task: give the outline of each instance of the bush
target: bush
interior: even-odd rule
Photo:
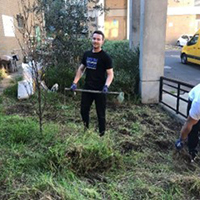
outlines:
[[[59,85],[59,91],[63,92],[65,87],[67,87],[71,86],[73,80],[77,69],[79,67],[83,54],[85,50],[89,49],[90,45],[90,43],[88,39],[76,40],[78,41],[72,43],[71,44],[69,40],[62,39],[62,43],[61,47],[56,45],[54,46],[55,48],[52,57],[53,57],[55,62],[50,66],[47,69],[45,75],[45,81],[47,85],[49,88],[53,86],[53,84],[58,83]],[[82,85],[82,81],[79,82],[80,87]]]
[[[110,55],[113,60],[114,73],[115,75],[114,81],[111,86],[114,90],[118,91],[120,90],[127,94],[131,95],[136,94],[138,93],[139,75],[139,50],[134,51],[129,49],[129,45],[128,41],[106,41],[103,47],[105,50]]]
[[[62,63],[60,63],[56,66],[52,66],[48,68],[47,69],[45,75],[45,81],[48,87],[49,88],[50,88],[56,83],[58,83],[59,87],[59,91],[62,92],[63,92],[65,87],[70,86],[73,80],[75,70],[72,69],[70,65]]]
[[[128,95],[133,95],[138,93],[139,73],[139,51],[133,51],[129,49],[128,41],[105,41],[103,48],[111,57],[113,60],[113,64],[115,77],[110,90],[121,91]],[[79,42],[80,47],[78,53],[76,54],[76,58],[70,60],[68,56],[59,59],[57,66],[53,65],[46,70],[45,78],[46,84],[50,87],[57,82],[59,85],[59,89],[62,93],[65,87],[69,87],[73,81],[77,68],[83,55],[84,51],[88,50],[90,45],[88,40],[83,40]],[[79,87],[82,87],[84,81],[82,78],[79,83]],[[72,48],[72,51],[76,51],[76,49]],[[74,54],[76,53],[71,53]]]

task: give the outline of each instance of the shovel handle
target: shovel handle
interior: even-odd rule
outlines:
[[[96,90],[92,90],[80,89],[76,89],[73,91],[78,92],[82,92],[95,93],[102,93],[102,91]],[[122,93],[120,92],[108,92],[105,94],[111,94],[118,95]],[[72,90],[69,88],[65,88],[66,91]]]

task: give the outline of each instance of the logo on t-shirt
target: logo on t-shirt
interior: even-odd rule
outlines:
[[[87,64],[87,68],[90,69],[96,70],[97,66],[98,59],[89,57],[87,57],[86,64]]]

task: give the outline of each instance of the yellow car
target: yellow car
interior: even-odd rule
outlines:
[[[181,53],[181,61],[183,64],[187,64],[185,63],[189,62],[197,64],[200,64],[200,40],[199,36],[200,32],[200,28],[195,34],[190,40],[190,41],[187,42],[186,46],[183,47]]]

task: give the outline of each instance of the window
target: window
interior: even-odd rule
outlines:
[[[194,36],[188,43],[189,46],[192,45],[196,44],[198,40],[199,36],[199,34],[198,34],[194,35]]]
[[[21,14],[17,14],[17,17],[16,17],[19,29],[20,28],[24,28],[24,19],[22,15]]]
[[[182,38],[187,40],[188,39],[189,39],[187,35],[183,35]]]

